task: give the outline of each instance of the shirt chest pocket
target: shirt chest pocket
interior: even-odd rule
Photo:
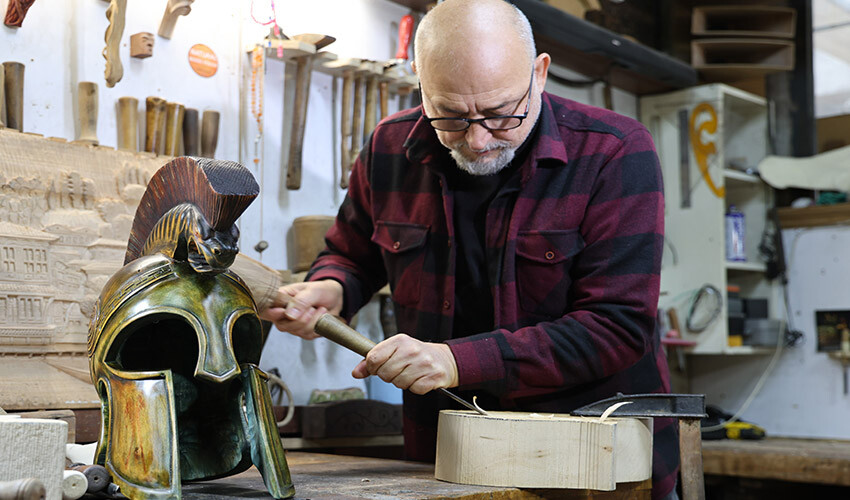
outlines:
[[[518,233],[517,243],[516,278],[521,307],[526,312],[551,318],[559,317],[567,313],[569,289],[572,283],[570,273],[575,255],[586,245],[577,229],[566,230],[527,231]]]
[[[420,300],[420,285],[423,271],[425,256],[425,250],[429,226],[425,225],[384,221],[378,220],[375,225],[371,240],[380,247],[393,299],[401,305],[414,305]]]

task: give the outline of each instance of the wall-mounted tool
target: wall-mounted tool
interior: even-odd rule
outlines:
[[[194,0],[168,0],[161,22],[157,35],[170,40],[178,17],[188,15],[191,11],[191,5]]]
[[[118,117],[117,121],[118,133],[118,150],[138,151],[138,102],[137,98],[125,96],[118,99],[118,106],[117,111]]]
[[[3,63],[4,69],[4,85],[6,112],[6,127],[20,131],[23,131],[23,104],[24,74],[25,66],[21,63],[8,61]]]
[[[35,0],[9,0],[4,21],[4,25],[11,27],[21,27],[24,19],[28,10],[33,4]]]
[[[96,83],[92,82],[79,82],[77,99],[78,103],[78,118],[79,124],[76,142],[92,145],[98,145],[97,132],[98,104],[98,88]]]
[[[295,96],[295,100],[290,131],[291,135],[290,140],[286,184],[287,188],[293,190],[299,189],[301,184],[303,142],[306,123],[306,117],[313,64],[313,58],[316,51],[335,41],[334,37],[317,34],[303,34],[292,36],[294,40],[314,46],[313,52],[295,57],[294,61],[297,66]]]
[[[120,41],[122,36],[125,24],[126,4],[128,0],[111,0],[106,12],[106,16],[109,22],[104,38],[106,45],[103,51],[103,56],[106,60],[105,72],[106,86],[112,88],[123,76],[123,68],[119,54]]]
[[[368,137],[374,129],[377,122],[376,118],[379,87],[379,80],[383,73],[383,66],[379,63],[372,61],[368,61],[364,66],[366,73],[366,97],[363,133],[364,138]]]
[[[148,32],[140,32],[130,36],[130,56],[136,58],[143,59],[152,56],[153,47],[155,38],[153,34]]]
[[[351,152],[353,124],[352,120],[353,90],[356,71],[362,63],[361,59],[349,58],[345,59],[339,59],[325,63],[323,68],[336,76],[342,76],[342,92],[340,122],[341,135],[340,140],[340,162],[341,168],[340,187],[344,189],[348,188],[348,182],[352,161]]]

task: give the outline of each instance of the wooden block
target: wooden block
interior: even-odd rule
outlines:
[[[130,56],[136,58],[143,59],[152,56],[152,53],[155,39],[153,34],[148,32],[140,32],[135,34],[131,35],[130,40],[131,44],[130,49]]]
[[[401,434],[402,427],[401,412],[401,406],[373,400],[348,400],[308,405],[301,408],[301,416],[302,436],[307,439],[322,438],[371,436]]]
[[[442,410],[439,415],[435,478],[462,484],[539,488],[572,488],[614,491],[618,482],[641,481],[651,477],[652,439],[652,426],[649,420],[584,418],[561,414],[540,415],[516,412],[491,412],[488,417],[469,411]],[[635,421],[621,424],[625,420]]]
[[[62,500],[62,484],[65,459],[65,444],[69,426],[65,421],[55,420],[20,418],[15,416],[0,416],[0,464],[14,464],[14,466],[0,467],[0,481],[9,481],[26,478],[35,478],[42,482],[46,490],[46,500]]]

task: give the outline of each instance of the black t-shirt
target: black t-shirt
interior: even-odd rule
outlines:
[[[452,338],[458,338],[493,330],[494,326],[493,298],[488,273],[488,250],[486,244],[486,215],[491,203],[504,187],[519,186],[519,167],[524,161],[537,130],[536,124],[529,136],[517,151],[511,163],[496,174],[483,176],[469,174],[455,166],[447,176],[448,188],[454,192],[453,216],[455,229],[454,242],[456,253],[455,284],[455,309]]]

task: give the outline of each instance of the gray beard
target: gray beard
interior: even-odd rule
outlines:
[[[485,176],[494,174],[507,167],[514,158],[517,148],[515,147],[506,147],[496,145],[499,150],[497,157],[491,159],[469,160],[465,157],[456,148],[450,148],[451,155],[460,169],[472,175],[479,176]]]

